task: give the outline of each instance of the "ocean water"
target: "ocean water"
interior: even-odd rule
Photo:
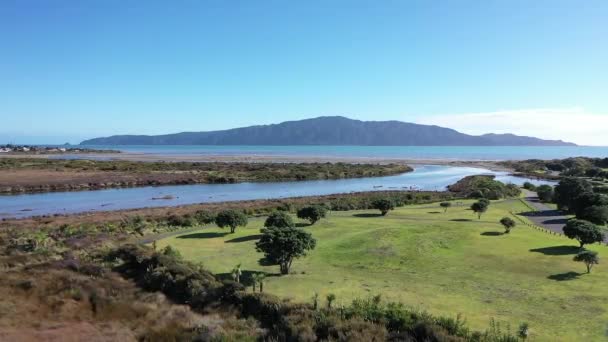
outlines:
[[[499,181],[521,185],[527,180],[535,184],[552,184],[552,182],[543,181],[511,176],[505,172],[498,172],[476,168],[428,165],[416,167],[414,172],[384,177],[290,182],[220,184],[208,184],[150,187],[131,188],[68,192],[62,192],[0,196],[0,217],[16,217],[20,218],[40,215],[67,214],[91,211],[101,211],[150,207],[188,205],[186,204],[263,199],[270,199],[368,191],[417,189],[432,191],[444,191],[446,186],[452,184],[466,176],[482,174],[494,174]],[[174,196],[169,200],[154,200],[167,195]]]
[[[608,157],[608,147],[584,146],[545,147],[537,146],[212,146],[190,145],[162,145],[156,146],[119,145],[115,146],[82,146],[90,148],[101,149],[105,148],[119,150],[124,152],[161,155],[200,156],[231,156],[244,155],[322,157],[368,158],[438,160],[511,160],[534,159],[550,159],[582,156],[604,158]]]

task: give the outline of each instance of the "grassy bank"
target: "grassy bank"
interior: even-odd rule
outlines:
[[[604,340],[605,323],[608,318],[608,291],[604,285],[608,280],[608,270],[603,264],[597,265],[592,274],[584,274],[584,265],[571,261],[577,250],[574,241],[518,226],[510,235],[503,235],[498,220],[509,213],[528,210],[518,201],[494,202],[487,213],[479,221],[466,205],[451,207],[446,214],[437,204],[410,206],[397,209],[385,217],[378,217],[373,210],[335,212],[314,226],[305,227],[318,241],[317,247],[309,256],[294,263],[292,275],[277,276],[277,266],[259,266],[260,255],[253,248],[264,219],[253,219],[247,228],[239,230],[233,235],[214,227],[158,241],[158,248],[169,245],[178,249],[187,259],[203,263],[212,272],[224,276],[237,264],[242,263],[244,270],[269,273],[265,286],[266,292],[308,303],[316,291],[323,299],[328,292],[336,294],[338,303],[349,303],[352,299],[380,294],[388,300],[395,300],[441,315],[463,314],[473,328],[485,328],[491,318],[510,323],[512,331],[523,321],[530,323],[534,340],[541,341]],[[600,246],[589,246],[602,254],[608,250]]]

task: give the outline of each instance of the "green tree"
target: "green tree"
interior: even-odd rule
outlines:
[[[471,205],[471,210],[472,210],[478,215],[478,219],[481,219],[482,214],[486,212],[487,211],[489,206],[488,203],[480,200],[481,201],[476,202]]]
[[[500,222],[503,226],[505,229],[505,234],[509,234],[512,228],[513,228],[516,226],[516,222],[512,219],[509,217],[503,217],[500,221]]]
[[[384,217],[389,211],[394,209],[395,207],[394,203],[392,200],[388,199],[377,199],[372,202],[372,208],[379,210]]]
[[[247,226],[248,222],[247,216],[243,212],[231,209],[227,209],[222,211],[218,213],[215,219],[216,225],[221,228],[230,227],[231,234],[234,233],[237,227],[242,226]]]
[[[592,205],[584,210],[582,218],[591,222],[598,225],[605,225],[608,221],[608,205]]]
[[[295,228],[284,228],[270,227],[262,230],[262,236],[256,244],[256,251],[264,253],[266,261],[280,265],[281,274],[288,274],[293,261],[295,259],[305,256],[308,251],[313,250],[316,246],[316,241],[311,234],[301,229]]]
[[[559,184],[555,187],[554,192],[554,201],[558,206],[559,209],[565,211],[572,212],[574,207],[573,204],[576,197],[586,192],[592,192],[592,185],[587,181],[583,179],[573,177],[571,178],[566,178],[561,180]]]
[[[298,218],[310,221],[311,225],[313,225],[322,218],[326,217],[327,210],[324,206],[318,205],[313,205],[311,206],[307,206],[300,209],[297,213]]]
[[[601,206],[608,205],[608,196],[601,194],[589,191],[581,194],[574,199],[571,205],[572,205],[571,211],[580,219],[588,220],[585,216],[585,212],[589,207],[594,206]]]
[[[289,213],[284,211],[275,211],[269,215],[264,224],[264,227],[291,228],[295,227],[293,220]]]
[[[482,198],[477,201],[480,202],[485,203],[488,207],[491,203],[491,201],[489,199],[485,198]]]
[[[553,199],[554,195],[554,191],[552,186],[548,185],[544,184],[546,185],[540,185],[536,190],[539,199],[543,202],[551,202]]]
[[[207,210],[200,210],[196,212],[195,211],[194,217],[199,224],[203,225],[210,224],[215,222],[216,215],[212,212]]]
[[[535,191],[537,189],[535,185],[530,182],[524,182],[523,187],[523,188],[531,191]]]
[[[453,205],[452,204],[451,202],[444,202],[440,203],[440,205],[443,209],[444,207],[444,212],[447,212],[448,208],[449,208]]]
[[[577,262],[581,262],[585,263],[587,269],[587,273],[590,273],[592,268],[594,264],[599,264],[599,257],[597,252],[588,250],[584,250],[580,252],[572,259]]]
[[[569,238],[577,240],[580,244],[580,247],[583,248],[585,244],[590,244],[604,240],[604,233],[599,227],[592,223],[584,220],[572,219],[567,222],[563,229],[564,234]]]

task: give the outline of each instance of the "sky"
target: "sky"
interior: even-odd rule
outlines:
[[[362,120],[396,120],[444,126],[473,134],[509,132],[592,145],[608,145],[608,1],[519,0],[377,1],[338,0],[278,1],[112,1],[57,1],[1,0],[0,5],[0,143],[76,143],[86,138],[119,134],[159,134],[186,131],[205,131],[331,115],[339,115]]]

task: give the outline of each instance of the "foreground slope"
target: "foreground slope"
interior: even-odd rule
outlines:
[[[237,264],[241,263],[245,271],[261,271],[269,274],[265,286],[267,292],[309,303],[316,291],[322,299],[329,293],[337,294],[337,303],[349,303],[351,299],[381,294],[386,300],[395,300],[439,314],[450,315],[461,313],[474,328],[484,329],[492,318],[511,325],[512,332],[522,322],[530,322],[534,341],[604,340],[605,323],[608,319],[608,268],[600,263],[590,275],[584,274],[584,265],[571,261],[577,250],[576,243],[565,238],[551,235],[520,225],[509,235],[503,235],[498,220],[512,211],[519,212],[528,210],[520,201],[510,200],[492,204],[491,209],[479,221],[466,205],[450,208],[446,214],[436,205],[423,205],[400,208],[381,218],[373,211],[334,212],[315,226],[306,227],[318,241],[317,247],[308,257],[295,261],[292,276],[277,276],[277,266],[259,266],[260,255],[254,248],[264,218],[252,221],[248,227],[231,236],[216,227],[158,241],[158,247],[169,245],[178,248],[187,259],[201,262],[214,273],[226,275]],[[605,246],[589,246],[602,254],[608,251]]]
[[[253,126],[219,131],[199,132],[188,132],[156,136],[134,135],[120,135],[83,141],[81,145],[361,145],[384,146],[503,146],[558,146],[575,145],[570,143],[509,135],[499,135],[471,136],[448,128],[395,121],[360,121],[337,116],[338,117],[324,117],[266,125]]]

